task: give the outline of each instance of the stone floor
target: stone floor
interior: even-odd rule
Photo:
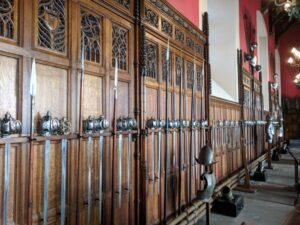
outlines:
[[[279,162],[273,162],[274,170],[267,170],[268,178],[268,182],[251,182],[254,187],[257,188],[257,192],[253,194],[238,192],[234,192],[244,196],[244,208],[238,217],[234,218],[220,215],[213,213],[211,215],[211,225],[241,225],[243,222],[247,225],[300,225],[300,207],[294,207],[294,201],[296,197],[296,193],[290,190],[294,183],[294,162],[289,154],[282,156]],[[294,148],[290,148],[300,160],[300,147]],[[205,218],[199,222],[199,225],[205,225]]]

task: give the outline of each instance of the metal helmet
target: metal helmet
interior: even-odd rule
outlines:
[[[211,147],[207,145],[206,145],[202,147],[200,151],[198,159],[196,159],[197,162],[202,165],[210,165],[216,163],[213,160],[213,151]]]

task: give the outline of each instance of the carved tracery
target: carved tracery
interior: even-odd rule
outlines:
[[[46,48],[60,52],[65,52],[66,45],[65,41],[66,29],[65,21],[66,13],[66,0],[39,0],[38,5],[38,45],[42,47]]]
[[[116,58],[118,61],[118,65],[119,69],[127,70],[127,64],[128,46],[127,47],[128,39],[128,31],[114,24],[113,23],[112,30],[112,64],[114,67]]]
[[[130,0],[114,0],[117,2],[121,5],[127,9],[130,9]]]
[[[167,51],[168,50],[164,49],[162,51],[162,57],[161,55],[162,61],[162,80],[165,81],[166,81],[166,77],[168,73],[169,82],[171,82],[172,78],[171,80],[171,72],[170,74],[171,69],[170,66],[171,68],[171,63],[169,62],[168,64],[167,57]],[[171,53],[170,51],[169,58],[170,60],[171,58]]]
[[[93,14],[87,11],[83,10],[81,12],[81,22],[82,36],[84,40],[84,42],[85,60],[86,60],[98,63],[101,61],[101,25],[102,21],[100,17]]]
[[[149,23],[157,28],[158,28],[158,15],[153,11],[151,9],[145,8],[145,20]]]
[[[196,72],[197,86],[197,90],[200,91],[202,90],[203,80],[203,71],[202,66],[198,65],[196,67]]]
[[[145,60],[145,75],[152,78],[157,79],[157,62],[158,64],[157,57],[157,52],[158,48],[156,44],[151,43],[147,41],[145,43],[145,53],[146,51]]]
[[[183,66],[183,58],[178,56],[176,56],[176,85],[179,86],[181,81],[180,78],[182,75],[182,78],[183,79],[183,71],[184,73]],[[182,80],[182,83],[184,81]]]
[[[14,39],[14,28],[15,30],[14,19],[15,15],[14,14],[14,7],[15,1],[13,0],[1,0],[0,3],[0,36],[2,36],[6,38]]]
[[[193,87],[194,79],[194,64],[191,62],[187,62],[187,88],[191,88],[190,89]]]

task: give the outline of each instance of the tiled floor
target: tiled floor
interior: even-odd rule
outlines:
[[[211,215],[211,225],[241,225],[243,222],[248,225],[300,225],[300,209],[299,211],[295,209],[294,204],[296,193],[291,191],[289,187],[293,186],[294,182],[294,166],[292,158],[288,155],[282,155],[280,162],[273,162],[274,170],[267,170],[268,176],[269,177],[267,182],[251,182],[257,188],[257,192],[254,194],[244,193],[238,192],[244,196],[245,206],[239,216],[235,218],[224,216],[213,213]],[[300,160],[300,149],[292,149]],[[205,218],[198,225],[205,225]]]

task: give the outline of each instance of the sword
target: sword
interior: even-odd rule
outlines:
[[[160,185],[161,169],[161,141],[162,137],[161,132],[161,127],[163,127],[165,123],[163,120],[159,120],[159,124],[158,137],[158,161],[157,172],[158,188],[158,194],[160,194]]]
[[[99,144],[99,224],[102,224],[102,173],[103,157],[103,149],[104,137],[101,135],[102,131],[100,131]]]
[[[151,150],[152,156],[152,172],[151,177],[153,178],[151,178],[153,182],[153,192],[154,194],[155,184],[154,182],[155,178],[155,142],[154,129],[156,128],[152,127],[154,128],[151,128],[151,138],[152,152]]]
[[[4,195],[3,200],[4,204],[3,211],[3,221],[4,225],[7,225],[8,223],[8,207],[9,189],[9,184],[10,166],[10,143],[5,143],[5,150],[4,167]]]
[[[62,165],[61,174],[61,225],[64,225],[65,223],[65,209],[66,201],[65,203],[66,197],[66,161],[66,157],[67,145],[67,141],[66,139],[62,139],[62,143],[61,141],[62,147],[62,152],[61,167]]]
[[[44,163],[44,191],[43,198],[44,202],[43,215],[43,225],[47,225],[47,220],[48,202],[48,189],[49,173],[49,169],[50,151],[50,140],[46,140],[45,143]]]
[[[92,195],[92,189],[91,191],[92,186],[91,182],[92,170],[92,148],[93,142],[92,137],[88,137],[88,170],[88,224],[91,224],[91,213]]]
[[[120,131],[118,142],[119,159],[118,160],[118,191],[119,193],[118,198],[118,202],[119,208],[121,208],[122,194],[122,146],[123,138],[122,131]]]

